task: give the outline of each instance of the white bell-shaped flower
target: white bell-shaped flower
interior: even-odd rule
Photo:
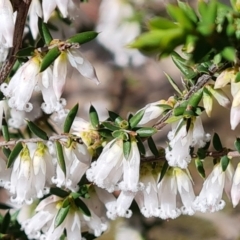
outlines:
[[[26,111],[31,111],[32,109],[32,105],[29,101],[32,95],[32,93],[40,77],[39,70],[40,65],[40,61],[37,57],[33,57],[18,69],[14,76],[12,78],[9,84],[3,83],[1,86],[1,90],[4,94],[6,97],[10,97],[8,103],[11,108],[14,108],[21,111],[25,110]]]
[[[57,169],[56,176],[52,177],[52,181],[59,187],[65,186],[73,191],[77,191],[78,189],[78,184],[84,174],[89,167],[91,163],[91,157],[88,151],[86,146],[83,144],[78,144],[74,142],[73,141],[69,147],[63,146],[63,150],[65,163],[66,167],[66,173],[65,175],[61,168],[57,163]]]
[[[66,18],[67,17],[69,13],[68,11],[72,9],[72,5],[74,4],[76,9],[78,6],[75,2],[74,0],[51,0],[50,2],[46,0],[43,0],[42,3],[43,12],[44,18],[44,22],[47,22],[49,19],[52,13],[57,6],[59,10],[64,18]]]
[[[223,191],[224,187],[226,192],[229,195],[231,187],[232,180],[233,174],[233,168],[231,164],[232,163],[229,163],[227,168],[224,172],[220,163],[217,163],[214,167],[212,171],[205,181],[203,185],[203,187],[198,197],[195,198],[194,205],[195,209],[202,212],[208,212],[206,211],[213,212],[218,211],[224,208],[225,204],[225,202],[222,198]]]
[[[233,207],[236,207],[238,205],[240,198],[240,163],[238,163],[237,167],[234,174],[233,179],[231,190],[231,196]]]
[[[159,218],[166,219],[170,218],[174,219],[178,217],[181,213],[184,214],[193,215],[194,213],[193,204],[195,197],[193,190],[191,181],[188,175],[184,171],[179,168],[170,168],[165,174],[161,181],[158,185],[159,203]],[[180,195],[183,207],[177,205],[177,192]]]
[[[29,25],[33,38],[36,39],[38,34],[38,17],[42,18],[42,8],[39,0],[32,0],[31,4],[29,8]]]
[[[186,122],[182,122],[186,120],[182,120],[177,123],[172,124],[172,131],[170,131],[168,135],[169,141],[170,139],[169,146],[165,149],[166,155],[166,159],[167,159],[170,166],[183,168],[187,168],[188,164],[191,160],[190,151],[190,147],[195,147],[199,148],[204,147],[206,143],[210,140],[210,134],[206,134],[203,129],[202,122],[200,117],[195,117],[197,118],[193,119],[191,125],[189,129],[187,129],[187,125]]]
[[[73,69],[76,69],[82,76],[94,81],[94,82],[98,84],[99,82],[94,68],[86,58],[82,56],[82,55],[78,49],[74,48],[70,48],[69,50],[63,51],[62,52],[58,58],[54,61],[53,70],[53,87],[58,100],[62,94],[66,81],[67,78],[71,76]]]
[[[4,45],[6,47],[12,47],[13,42],[14,26],[14,19],[13,8],[11,3],[10,0],[1,0],[0,3],[0,23],[1,21],[0,28],[0,45]]]
[[[144,216],[148,218],[153,216],[157,217],[159,209],[158,208],[159,205],[158,196],[157,184],[158,178],[154,172],[156,169],[158,165],[155,166],[155,169],[153,169],[151,164],[147,163],[141,165],[140,174],[140,180],[144,185],[144,189],[141,191],[137,192],[135,199],[139,207],[141,212]],[[158,169],[159,171],[160,173],[160,169]]]
[[[37,144],[31,143],[26,144],[16,159],[14,163],[12,172],[11,177],[11,181],[8,186],[5,185],[6,188],[9,188],[10,192],[13,196],[10,200],[19,204],[25,202],[28,204],[32,203],[33,199],[38,198],[42,198],[44,194],[48,193],[49,189],[48,187],[51,183],[51,179],[54,174],[54,167],[51,156],[48,151],[47,147],[41,142]]]

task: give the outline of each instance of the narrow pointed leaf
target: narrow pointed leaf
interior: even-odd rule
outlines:
[[[79,208],[86,216],[91,217],[91,213],[87,206],[80,198],[77,198],[73,201],[75,201],[75,203]]]
[[[132,128],[136,127],[141,120],[144,114],[145,110],[142,110],[140,111],[133,116],[131,118],[129,121],[131,128]]]
[[[55,60],[61,53],[57,46],[49,50],[47,54],[44,57],[41,64],[40,68],[40,72],[42,72],[48,68]]]
[[[164,73],[167,78],[169,82],[172,86],[179,94],[181,97],[182,93],[179,87],[176,83],[168,74],[164,72]]]
[[[11,220],[11,216],[8,210],[4,217],[1,224],[1,233],[5,234],[6,233],[7,233]]]
[[[63,129],[64,133],[69,133],[70,130],[73,122],[77,114],[79,105],[77,103],[70,111],[67,116],[65,120]]]
[[[8,159],[7,164],[7,168],[11,167],[11,166],[19,154],[23,148],[22,143],[20,142],[18,142],[13,149]]]
[[[212,142],[213,140],[213,147],[214,147],[216,151],[222,151],[223,149],[223,147],[220,139],[218,134],[216,133],[214,133],[213,138]]]
[[[69,194],[69,193],[62,189],[57,187],[54,187],[50,188],[50,193],[59,197],[64,198],[68,196]]]
[[[56,140],[55,145],[57,156],[57,160],[59,165],[65,176],[66,176],[66,168],[64,156],[62,146],[58,140],[57,142]]]
[[[202,98],[203,94],[202,88],[201,90],[200,90],[191,96],[188,103],[190,107],[191,106],[196,108],[200,102]]]
[[[13,207],[9,205],[4,203],[0,203],[0,209],[5,210],[10,209],[14,208]]]
[[[11,150],[9,148],[3,147],[3,149],[2,149],[4,154],[8,159],[11,153]]]
[[[113,122],[114,120],[115,122],[115,123],[119,124],[123,119],[117,114],[111,111],[108,111],[109,116]]]
[[[198,158],[196,158],[195,161],[195,165],[197,169],[198,172],[202,178],[205,178],[205,170],[203,164],[203,162]]]
[[[5,141],[9,141],[10,139],[10,137],[7,123],[5,119],[5,117],[3,117],[2,120],[2,133]]]
[[[48,28],[47,24],[43,22],[44,21],[40,18],[38,18],[38,23],[39,33],[41,37],[48,46],[53,39]]]
[[[120,127],[115,126],[113,123],[109,122],[103,122],[102,125],[106,128],[112,131],[119,130],[120,130]]]
[[[148,141],[148,144],[149,148],[153,154],[154,156],[158,157],[160,155],[154,141],[153,142],[153,138],[151,137],[149,137],[147,141]]]
[[[27,121],[28,126],[32,133],[33,133],[38,137],[44,140],[48,140],[49,139],[46,133],[40,128],[31,121]]]
[[[89,32],[85,32],[77,34],[68,39],[67,42],[74,43],[76,43],[83,44],[92,40],[96,38],[98,34],[97,32],[91,31],[87,31]]]
[[[143,127],[139,129],[135,132],[141,137],[149,137],[156,133],[157,131],[157,129],[155,128],[147,127]]]
[[[95,108],[91,105],[90,107],[89,114],[90,120],[93,127],[98,127],[99,125],[99,120],[97,112]]]
[[[240,138],[236,138],[235,142],[234,143],[235,147],[240,154]]]
[[[17,52],[16,57],[19,58],[23,58],[28,57],[33,55],[35,48],[33,47],[29,47],[21,49]]]
[[[159,181],[160,183],[163,178],[169,167],[168,163],[169,162],[165,161],[161,171],[161,172]]]
[[[123,143],[123,150],[124,156],[127,160],[128,159],[131,149],[131,142],[127,141],[126,141],[124,142]]]
[[[136,137],[137,141],[137,144],[139,151],[142,155],[145,155],[146,153],[145,147],[143,143],[139,137]]]
[[[225,172],[229,164],[230,160],[227,156],[223,156],[220,161],[223,172],[224,170]]]
[[[69,204],[68,206],[64,208],[60,208],[55,219],[54,226],[56,228],[62,224],[62,223],[65,219],[69,211],[70,207]]]

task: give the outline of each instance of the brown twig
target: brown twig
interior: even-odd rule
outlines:
[[[32,0],[20,0],[14,2],[14,8],[17,12],[17,14],[15,26],[13,41],[13,46],[10,51],[8,59],[4,62],[0,70],[0,84],[3,83],[9,74],[17,58],[16,59],[16,54],[21,47],[22,45],[22,41],[23,33],[27,16],[29,7],[31,3]]]

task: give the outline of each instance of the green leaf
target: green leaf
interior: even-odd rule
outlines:
[[[106,128],[112,131],[119,130],[120,130],[120,127],[119,127],[115,125],[111,122],[103,122],[102,125]]]
[[[10,139],[10,137],[7,123],[4,116],[3,115],[2,122],[2,133],[5,141],[9,141]]]
[[[70,205],[68,205],[68,206],[64,208],[60,208],[57,214],[55,219],[54,226],[56,228],[62,224],[62,223],[65,219],[69,211],[70,207]]]
[[[14,208],[13,207],[4,203],[0,203],[0,209],[5,210],[10,209]]]
[[[61,53],[58,47],[57,46],[49,50],[47,54],[44,57],[41,63],[40,70],[40,72],[42,72],[48,68],[55,60]]]
[[[129,138],[128,133],[123,130],[115,130],[112,134],[113,137],[115,138],[119,138],[127,141]]]
[[[205,178],[205,170],[203,164],[203,162],[198,158],[196,158],[195,161],[195,165],[198,172],[202,178]]]
[[[168,14],[178,22],[184,29],[189,30],[193,30],[195,26],[194,22],[186,15],[185,11],[177,6],[175,6],[170,4],[168,5],[167,6],[167,10]]]
[[[213,146],[216,151],[222,151],[223,149],[223,147],[220,139],[218,134],[216,133],[214,133],[212,143],[213,141]]]
[[[234,145],[238,152],[240,153],[240,138],[236,138],[236,141],[235,139]]]
[[[66,168],[64,156],[62,146],[58,140],[57,142],[56,140],[55,145],[57,156],[57,160],[59,165],[65,176],[66,176]]]
[[[5,234],[6,233],[7,233],[11,220],[11,216],[9,212],[8,210],[4,217],[2,221],[1,228],[1,233]]]
[[[201,88],[200,90],[199,90],[191,96],[188,102],[188,106],[194,107],[196,108],[200,102],[202,98],[203,94],[203,92]]]
[[[182,95],[182,93],[179,87],[173,79],[165,72],[164,73],[167,78],[169,82],[172,86],[179,94],[181,97]]]
[[[128,160],[129,155],[131,150],[131,142],[129,141],[124,141],[123,144],[123,149],[124,157]]]
[[[69,112],[65,120],[63,128],[64,133],[69,133],[70,130],[73,122],[77,114],[79,105],[77,103]]]
[[[77,34],[69,38],[66,42],[75,43],[83,44],[92,40],[96,38],[98,34],[97,32],[91,31],[87,31],[89,32],[85,32]]]
[[[223,156],[220,161],[221,165],[223,171],[226,171],[227,168],[230,161],[230,160],[227,156]]]
[[[231,47],[225,47],[221,53],[222,56],[227,60],[231,62],[234,62],[236,59],[236,52],[235,48]]]
[[[96,128],[97,127],[99,126],[99,120],[97,112],[95,108],[91,105],[90,107],[89,114],[90,119],[92,126]]]
[[[180,116],[172,116],[165,121],[165,123],[169,123],[168,124],[181,120],[179,119],[182,119],[182,115]]]
[[[159,181],[160,183],[166,173],[169,167],[168,163],[169,162],[165,161],[162,168]]]
[[[198,18],[193,8],[192,8],[186,3],[178,0],[178,3],[179,9],[180,7],[189,18],[190,19],[195,23],[197,23],[198,19]]]
[[[9,148],[3,147],[3,149],[2,149],[4,154],[8,159],[11,153],[11,150]]]
[[[151,19],[148,24],[149,24],[150,29],[165,29],[174,28],[178,28],[179,26],[173,22],[165,18],[161,17],[156,17],[152,19]]]
[[[157,131],[157,129],[155,128],[147,127],[143,127],[139,129],[135,132],[141,137],[149,137],[156,133]]]
[[[91,213],[87,206],[80,198],[77,198],[73,201],[75,201],[75,203],[78,207],[86,216],[91,217]]]
[[[119,124],[123,119],[117,114],[115,112],[109,111],[108,112],[109,116],[112,121],[115,121],[115,123]]]
[[[69,194],[69,193],[62,189],[57,187],[51,187],[50,189],[50,193],[59,197],[64,198],[68,196]]]
[[[41,37],[48,46],[53,39],[48,28],[47,24],[43,22],[42,18],[39,17],[38,20],[38,25],[39,33]]]
[[[146,153],[145,147],[143,143],[139,137],[136,137],[137,143],[138,148],[140,153],[143,155],[147,154]]]
[[[40,128],[31,121],[27,121],[28,126],[32,133],[33,133],[38,137],[44,140],[48,140],[49,139],[46,133]]]
[[[18,142],[13,149],[7,161],[7,168],[10,168],[11,166],[14,162],[17,157],[23,148],[22,143],[20,142]]]
[[[29,47],[21,49],[17,52],[16,57],[19,58],[23,58],[28,57],[33,55],[35,48],[33,47]]]
[[[197,77],[197,73],[188,65],[186,60],[181,57],[178,53],[174,52],[172,52],[171,56],[173,61],[178,68],[184,75],[187,79],[191,79],[195,77],[196,75]]]
[[[144,115],[145,110],[142,110],[138,112],[134,115],[133,115],[129,121],[130,126],[131,128],[135,128],[141,120]]]
[[[197,152],[197,155],[199,159],[205,159],[206,155],[206,149],[202,148],[199,148]]]
[[[153,138],[151,137],[149,137],[147,141],[148,141],[148,144],[149,148],[153,154],[154,156],[158,157],[160,155],[154,141],[153,142]]]

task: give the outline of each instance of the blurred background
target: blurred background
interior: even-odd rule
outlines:
[[[129,112],[135,112],[149,103],[168,98],[173,95],[174,91],[166,79],[164,72],[171,76],[176,82],[181,83],[181,75],[170,58],[159,59],[156,55],[148,56],[128,48],[128,44],[147,28],[147,20],[155,16],[166,16],[165,6],[169,3],[176,3],[176,1],[150,0],[88,0],[88,2],[80,4],[80,10],[77,18],[73,19],[73,24],[69,25],[63,22],[59,22],[53,17],[50,22],[58,27],[58,31],[52,31],[53,37],[65,39],[77,32],[96,30],[100,32],[97,39],[81,46],[81,50],[84,55],[92,64],[95,68],[100,82],[98,86],[94,83],[74,73],[71,79],[67,83],[63,97],[67,99],[67,109],[78,103],[80,104],[79,116],[88,120],[88,112],[90,104],[94,105],[103,121],[107,117],[107,109],[118,113],[123,117],[127,117]],[[98,239],[101,240],[124,240],[128,239],[135,240],[141,239],[154,240],[198,240],[202,239],[215,240],[235,240],[240,239],[240,207],[233,209],[231,204],[225,195],[226,205],[225,210],[215,213],[196,214],[192,217],[182,216],[175,220],[164,221],[155,218],[147,219],[141,216],[134,203],[132,207],[134,211],[133,217],[129,219],[119,219],[109,224],[111,229]],[[239,128],[234,132],[230,130],[229,117],[229,109],[225,109],[215,104],[211,120],[203,113],[203,121],[206,132],[212,134],[216,131],[222,138],[226,147],[231,147],[235,137],[239,136]],[[194,188],[197,195],[201,189],[203,181],[194,168],[194,163],[189,167],[195,184]],[[156,143],[160,146],[166,146],[168,127],[164,127],[155,137]],[[197,1],[191,0],[189,4],[196,7]],[[207,160],[205,166],[212,166],[212,162]],[[207,175],[211,168],[206,167]]]

